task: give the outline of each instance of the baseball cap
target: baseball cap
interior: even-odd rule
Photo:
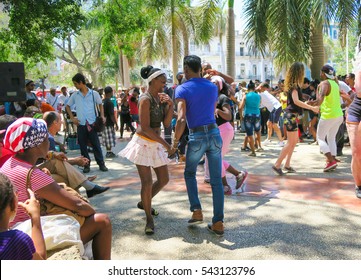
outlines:
[[[25,79],[25,86],[26,86],[32,82],[34,81],[30,79]]]
[[[321,69],[321,71],[325,74],[327,78],[331,79],[335,79],[335,71],[333,67],[331,65],[325,64]]]

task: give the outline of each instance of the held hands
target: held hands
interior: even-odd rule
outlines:
[[[175,158],[178,151],[178,149],[171,146],[170,145],[170,149],[167,150],[168,154],[168,158],[171,159]]]
[[[206,72],[205,78],[209,78],[209,80],[212,76],[216,76],[219,75],[218,71],[214,69],[207,69]]]
[[[319,113],[319,106],[313,106],[312,109],[313,112],[317,114]]]
[[[35,198],[35,194],[34,193],[31,189],[27,189],[29,196],[31,197],[24,202],[18,202],[18,205],[22,207],[27,213],[31,218],[33,218],[37,216],[40,217],[40,205],[39,201]]]

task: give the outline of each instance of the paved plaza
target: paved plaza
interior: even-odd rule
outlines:
[[[106,159],[109,172],[100,172],[94,160],[89,175],[98,175],[96,183],[112,188],[106,192],[90,199],[97,211],[107,213],[112,220],[113,230],[112,259],[117,260],[147,259],[192,260],[206,259],[233,260],[237,259],[252,260],[274,260],[361,259],[361,240],[357,237],[361,229],[361,200],[355,197],[353,180],[350,169],[350,147],[346,146],[337,170],[327,173],[323,173],[324,157],[319,151],[319,146],[306,143],[299,143],[293,156],[292,165],[298,172],[294,174],[288,174],[282,177],[274,175],[271,168],[282,148],[277,145],[264,146],[264,152],[257,153],[257,157],[250,157],[240,150],[245,134],[237,133],[226,159],[239,170],[247,169],[249,173],[244,192],[237,192],[233,189],[233,195],[225,197],[225,236],[220,238],[207,231],[206,226],[212,216],[212,196],[209,184],[203,183],[204,169],[199,165],[197,177],[205,222],[199,226],[188,227],[187,222],[191,215],[183,176],[184,164],[173,161],[169,166],[170,182],[153,200],[153,206],[161,213],[155,219],[156,234],[149,236],[144,235],[145,214],[135,206],[140,199],[140,182],[135,166],[124,158]],[[127,137],[118,141],[114,152],[119,152],[131,138]],[[80,150],[68,151],[68,156],[77,155]],[[228,175],[229,182],[233,188],[236,180]]]

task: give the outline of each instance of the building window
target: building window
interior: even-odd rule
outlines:
[[[245,65],[243,62],[240,67],[240,72],[241,78],[244,78],[245,76],[246,71],[245,70]]]
[[[257,65],[253,65],[253,76],[255,76],[256,78],[257,74]]]
[[[244,47],[240,47],[240,56],[244,56]]]

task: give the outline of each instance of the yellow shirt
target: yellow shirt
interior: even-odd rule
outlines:
[[[287,94],[284,92],[280,92],[279,96],[279,100],[281,104],[282,108],[283,111],[287,106]]]

